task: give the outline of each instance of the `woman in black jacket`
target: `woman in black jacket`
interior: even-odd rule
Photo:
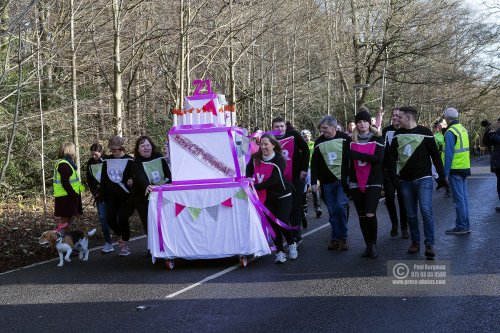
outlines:
[[[106,205],[103,197],[101,193],[101,188],[100,184],[101,182],[102,168],[104,161],[102,157],[103,151],[103,146],[99,143],[93,143],[90,148],[91,156],[87,163],[86,177],[88,186],[95,202],[105,242],[105,243],[101,251],[103,253],[109,253],[114,251],[111,239],[109,225],[108,227],[106,216]]]
[[[497,178],[497,192],[500,201],[500,117],[497,123],[497,125],[492,126],[488,126],[483,137],[483,145],[490,148],[491,153],[491,157],[490,162],[491,172],[495,173]],[[498,212],[500,212],[500,205],[494,209]]]
[[[137,210],[145,232],[147,235],[149,186],[154,185],[161,185],[171,182],[171,172],[166,160],[157,150],[156,146],[150,137],[145,135],[138,138],[135,143],[134,154],[134,161],[132,164],[132,180],[133,178],[130,201],[131,199],[131,205]]]
[[[282,150],[280,145],[273,135],[265,134],[260,139],[260,148],[258,152],[253,155],[246,168],[246,176],[255,180],[254,188],[259,192],[259,198],[264,201],[264,205],[276,218],[289,225],[292,208],[292,186],[284,179],[284,171],[287,163],[282,155]],[[289,247],[289,259],[296,259],[298,255],[297,246],[292,237],[290,230],[281,227],[271,221],[269,221],[276,235],[273,241],[277,250],[275,261],[278,264],[286,262],[286,256],[284,252],[283,241],[283,235]]]
[[[349,185],[353,201],[359,217],[360,227],[367,247],[362,255],[364,257],[376,258],[378,256],[376,244],[377,240],[377,221],[376,212],[381,193],[383,181],[382,165],[384,150],[384,143],[380,131],[374,126],[370,126],[371,116],[366,110],[362,110],[355,115],[356,128],[353,132],[350,155],[351,155]]]
[[[101,179],[101,193],[106,203],[106,209],[107,221],[110,228],[119,238],[120,256],[126,256],[130,255],[130,250],[127,244],[130,237],[130,231],[129,218],[131,214],[130,208],[128,204],[130,189],[132,182],[132,175],[131,168],[133,157],[125,153],[124,143],[124,139],[119,136],[114,136],[109,139],[108,147],[111,151],[111,155],[107,156],[104,160]]]

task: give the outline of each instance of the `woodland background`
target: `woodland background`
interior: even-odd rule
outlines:
[[[390,109],[396,105],[414,104],[421,113],[420,123],[428,126],[439,117],[445,107],[454,106],[462,112],[461,119],[476,144],[481,133],[479,122],[483,119],[495,120],[499,117],[500,77],[499,27],[500,3],[496,1],[481,13],[457,0],[0,0],[0,201],[0,214],[13,202],[23,209],[48,210],[50,206],[53,167],[60,144],[71,140],[77,144],[82,165],[89,157],[88,147],[95,141],[105,142],[113,134],[124,135],[131,150],[136,137],[148,133],[161,147],[167,131],[172,125],[171,109],[180,107],[184,96],[192,93],[194,79],[211,79],[213,91],[225,94],[238,111],[238,122],[251,130],[255,128],[268,129],[272,118],[281,114],[298,128],[315,130],[317,121],[325,114],[335,115],[343,126],[354,114],[354,105],[364,104],[376,111],[382,105],[387,109],[383,124],[388,124]],[[370,84],[364,88],[353,87]]]

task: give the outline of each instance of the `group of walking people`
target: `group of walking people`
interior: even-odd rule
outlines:
[[[95,143],[90,146],[90,152],[91,156],[86,165],[86,179],[96,205],[105,243],[102,249],[103,254],[115,251],[111,238],[111,231],[118,237],[119,256],[130,256],[130,250],[128,243],[130,236],[129,217],[137,210],[145,232],[147,233],[148,198],[151,185],[161,185],[171,181],[171,172],[166,160],[158,150],[152,139],[148,136],[140,136],[135,143],[133,156],[127,153],[125,147],[125,140],[119,136],[113,136],[108,140],[109,155],[103,155],[104,150],[101,144]],[[55,216],[60,218],[61,222],[57,228],[60,232],[70,225],[73,217],[82,214],[82,203],[81,194],[84,188],[78,177],[77,167],[74,162],[76,153],[76,149],[74,143],[64,143],[62,147],[55,167],[54,176]]]
[[[435,258],[434,216],[432,202],[435,181],[437,188],[451,192],[456,214],[455,222],[445,233],[451,235],[462,235],[470,233],[470,219],[467,186],[467,178],[470,174],[470,150],[467,130],[459,121],[459,112],[454,108],[446,109],[440,122],[446,125],[446,130],[442,132],[442,140],[437,139],[429,128],[418,124],[419,114],[414,106],[395,107],[392,112],[390,125],[381,130],[366,107],[360,107],[347,133],[339,132],[336,117],[326,116],[319,121],[318,128],[321,135],[312,143],[310,130],[302,130],[302,139],[293,129],[286,130],[284,120],[278,117],[272,121],[272,130],[279,135],[266,134],[262,136],[259,150],[252,158],[247,167],[247,177],[253,177],[257,191],[264,194],[264,204],[275,216],[290,227],[282,227],[272,223],[276,235],[276,263],[284,263],[287,258],[283,244],[283,236],[289,248],[288,259],[298,258],[298,245],[301,241],[300,227],[306,227],[304,210],[297,209],[300,195],[304,199],[304,180],[310,180],[316,217],[321,208],[316,198],[320,195],[328,210],[331,233],[328,250],[345,251],[349,249],[347,220],[349,216],[349,199],[354,203],[365,245],[362,257],[378,258],[377,239],[378,229],[377,208],[383,191],[391,223],[390,236],[412,239],[406,253],[419,254],[422,243],[425,249],[424,254],[429,259]],[[421,234],[417,212],[420,208],[423,221],[423,238]],[[492,130],[490,137],[492,141],[497,138]],[[395,203],[397,197],[400,218]],[[287,169],[294,170],[291,176]],[[293,137],[292,144],[288,138]],[[310,153],[310,169],[308,173]]]
[[[419,254],[422,243],[417,212],[420,208],[423,221],[425,256],[431,259],[435,257],[434,214],[431,206],[435,180],[438,188],[449,188],[455,207],[456,215],[455,224],[445,233],[455,235],[470,234],[470,219],[467,189],[467,177],[471,175],[468,133],[460,123],[458,110],[451,108],[444,110],[442,138],[434,135],[430,129],[417,123],[419,116],[415,106],[396,107],[392,110],[391,123],[381,131],[367,108],[363,106],[358,109],[352,126],[348,127],[348,133],[339,131],[336,117],[326,115],[318,123],[320,135],[313,143],[310,131],[297,132],[279,117],[272,120],[272,133],[265,133],[260,136],[258,147],[246,167],[246,176],[253,179],[259,199],[275,218],[271,223],[275,235],[276,263],[281,263],[298,258],[298,246],[302,242],[301,229],[307,228],[307,210],[306,195],[308,190],[312,191],[316,217],[320,217],[322,213],[319,197],[325,203],[329,216],[331,235],[327,250],[345,251],[349,249],[348,234],[349,200],[353,200],[365,244],[362,257],[376,258],[378,254],[377,243],[378,227],[377,208],[383,191],[392,226],[390,236],[412,240],[406,252]],[[104,156],[102,145],[95,143],[90,147],[91,157],[87,164],[87,181],[96,203],[105,240],[103,252],[114,252],[109,229],[119,238],[120,256],[130,255],[128,243],[130,235],[129,218],[136,209],[147,234],[148,194],[151,185],[160,185],[171,181],[170,168],[149,136],[141,136],[136,140],[133,157],[125,152],[123,138],[114,135],[107,144],[112,154]],[[77,177],[73,144],[64,144],[61,150],[54,177],[55,215],[61,217],[60,229],[71,223],[71,217],[82,213],[81,195],[82,186]],[[500,130],[487,132],[484,139],[499,149],[500,135]],[[499,176],[500,166],[491,167]],[[500,200],[500,179],[497,192]],[[400,218],[395,202],[397,197]],[[288,244],[286,254],[284,240]]]

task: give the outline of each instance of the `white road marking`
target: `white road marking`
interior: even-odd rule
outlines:
[[[168,295],[164,298],[172,298],[177,296],[188,291],[205,283],[209,281],[213,280],[230,272],[239,268],[240,264],[238,263],[224,270],[209,276],[193,284],[174,293]],[[306,237],[330,225],[331,224],[327,223],[325,224],[320,226],[302,235],[302,237]],[[247,259],[249,263],[255,259],[256,258]]]

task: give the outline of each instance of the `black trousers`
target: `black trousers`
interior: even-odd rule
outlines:
[[[500,169],[496,170],[495,172],[497,179],[497,193],[500,201]]]
[[[393,226],[398,226],[398,216],[395,203],[396,197],[396,192],[398,184],[397,180],[390,179],[387,175],[384,175],[384,193],[386,206]],[[397,198],[399,207],[400,219],[401,230],[409,228],[408,227],[407,217],[401,192],[397,190]]]
[[[361,231],[366,245],[375,244],[377,243],[377,233],[378,223],[376,213],[380,197],[381,191],[381,187],[367,187],[364,193],[357,189],[351,190],[352,199],[358,214]],[[374,216],[369,217],[365,214],[375,214]]]
[[[319,208],[320,210],[320,205],[319,201],[318,192],[311,192],[311,193],[313,200],[313,206],[316,212]],[[307,191],[303,193],[303,206],[304,212],[307,212],[308,208],[307,203]]]
[[[137,211],[141,221],[145,234],[148,234],[148,210],[149,202],[147,201],[137,201],[139,202],[135,202],[134,206]]]
[[[265,205],[274,215],[276,217],[284,223],[289,225],[293,199],[291,195],[280,199],[266,200]],[[276,236],[273,240],[275,245],[278,252],[284,250],[283,243],[283,236],[286,240],[288,245],[294,244],[294,239],[292,238],[292,234],[290,230],[281,227],[272,221],[269,221],[276,235]]]
[[[126,197],[118,196],[114,196],[109,198],[106,202],[106,206],[107,222],[110,228],[117,236],[121,237],[123,241],[128,241],[130,238],[130,231],[129,218],[131,214],[131,210],[129,206],[128,201]]]
[[[305,185],[305,180],[299,178],[293,180],[293,185],[295,190],[292,194],[291,211],[290,224],[293,226],[298,226],[298,229],[293,229],[292,234],[292,238],[298,238],[300,235],[300,227],[302,224],[302,219],[305,218],[305,214],[303,208],[302,202],[303,198],[303,192]]]

